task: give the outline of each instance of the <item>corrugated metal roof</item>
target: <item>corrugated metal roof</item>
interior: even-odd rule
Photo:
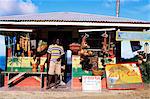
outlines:
[[[149,23],[149,22],[138,20],[131,19],[125,18],[120,18],[119,16],[119,18],[112,16],[106,16],[102,15],[90,14],[81,13],[69,12],[52,12],[50,13],[31,14],[23,15],[5,16],[1,16],[0,18],[0,21],[55,21],[70,22],[99,22],[106,23],[104,22],[120,23]]]

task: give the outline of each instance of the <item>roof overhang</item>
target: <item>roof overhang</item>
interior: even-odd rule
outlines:
[[[80,32],[86,32],[99,31],[112,31],[117,29],[113,28],[105,28],[103,29],[87,29],[77,30]]]
[[[64,25],[79,26],[109,26],[124,27],[150,27],[150,24],[144,24],[130,23],[101,23],[87,22],[12,22],[6,21],[8,22],[0,22],[1,25],[38,25],[36,26],[41,25]]]
[[[34,30],[28,29],[10,29],[4,28],[0,28],[0,32],[3,31],[9,31],[22,32],[32,32]]]

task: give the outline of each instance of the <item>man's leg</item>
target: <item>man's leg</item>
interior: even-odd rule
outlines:
[[[55,87],[57,88],[60,82],[61,69],[61,63],[57,63],[55,67]]]
[[[55,83],[56,85],[60,83],[60,75],[56,74],[55,75]]]
[[[46,89],[49,89],[53,87],[51,84],[54,73],[55,68],[53,67],[55,67],[54,62],[50,62],[50,64],[48,73],[48,77],[47,80],[48,78],[48,83],[46,84],[48,84]]]
[[[53,75],[49,75],[48,73],[48,75],[47,82],[48,80],[47,84],[47,88],[45,89],[50,89],[52,87],[51,84],[52,79]]]
[[[49,78],[49,74],[47,74],[47,85],[46,89],[48,89],[50,87],[49,82],[50,81]]]

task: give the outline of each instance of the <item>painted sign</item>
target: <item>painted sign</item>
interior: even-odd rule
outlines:
[[[7,60],[7,66],[10,67],[30,67],[31,66],[30,63],[30,59],[32,58],[28,57],[15,57],[11,58],[13,57],[8,57]]]
[[[73,55],[72,58],[72,88],[75,89],[82,89],[82,76],[92,76],[92,72],[90,71],[85,71],[82,69],[82,65],[80,63],[81,59],[80,61],[80,56],[76,55]]]
[[[31,59],[33,57],[17,57],[11,58],[13,57],[8,57],[7,60],[7,66],[9,67],[13,66],[14,67],[31,67],[31,63],[30,65]],[[44,63],[45,63],[47,58],[45,57],[40,57],[40,65],[44,65]]]
[[[5,41],[5,37],[4,36],[0,36],[0,70],[5,70],[6,68],[6,50]]]
[[[109,89],[126,89],[139,88],[143,86],[143,84],[140,71],[139,68],[140,67],[137,67],[135,63],[129,63],[125,64],[112,64],[106,65],[106,69],[105,67],[106,71],[107,81],[107,85]]]
[[[101,91],[101,76],[82,76],[82,90],[85,91]]]
[[[116,40],[120,41],[123,40],[137,41],[150,41],[150,32],[140,32],[126,31],[117,31],[116,34]]]

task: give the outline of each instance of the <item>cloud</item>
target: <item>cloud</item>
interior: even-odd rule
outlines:
[[[37,7],[33,4],[31,0],[27,0],[27,2],[25,2],[21,1],[19,5],[20,11],[23,13],[34,13],[37,9]]]
[[[34,4],[33,3],[31,0],[0,0],[0,15],[11,15],[24,14],[28,14],[37,12],[37,6]]]

